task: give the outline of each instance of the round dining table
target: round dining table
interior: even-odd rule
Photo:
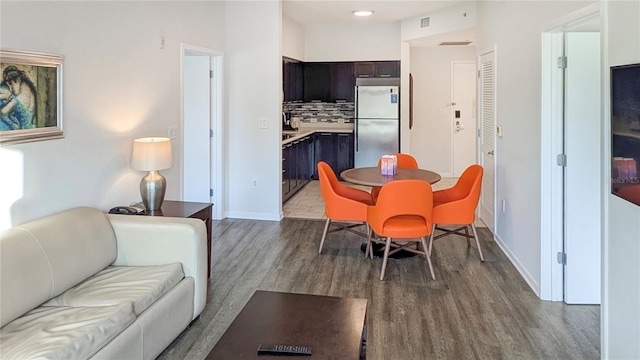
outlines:
[[[380,167],[362,167],[360,168],[354,168],[342,171],[340,175],[342,179],[348,182],[360,185],[376,187],[381,187],[385,184],[392,181],[406,179],[418,179],[426,181],[433,184],[441,180],[441,176],[437,173],[428,170],[411,168],[397,168],[397,173],[394,175],[382,175]],[[412,257],[417,254],[407,251],[399,251],[388,257],[399,259]],[[374,256],[379,257],[383,257],[384,245],[374,243],[372,248]],[[360,246],[362,252],[366,251],[366,242]]]
[[[385,184],[393,180],[412,179],[417,179],[426,181],[433,184],[441,180],[441,176],[439,174],[432,171],[422,169],[406,168],[397,168],[397,174],[393,175],[382,175],[380,167],[362,167],[360,168],[354,168],[342,171],[340,175],[343,180],[360,185],[376,187],[381,187]]]

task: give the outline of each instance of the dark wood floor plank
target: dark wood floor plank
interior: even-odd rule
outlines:
[[[368,299],[367,318],[367,355],[369,359],[594,359],[600,358],[599,306],[569,306],[562,303],[540,301],[497,245],[486,228],[478,228],[485,260],[481,263],[474,241],[469,246],[463,237],[447,236],[435,242],[432,257],[436,280],[431,279],[426,259],[420,256],[404,259],[389,259],[384,281],[378,281],[382,260],[365,258],[359,247],[364,239],[352,233],[341,231],[328,235],[321,255],[316,254],[325,221],[292,219],[287,218],[279,222],[225,219],[213,223],[212,266],[206,308],[193,326],[185,331],[160,355],[159,359],[203,359],[222,336],[256,289]]]

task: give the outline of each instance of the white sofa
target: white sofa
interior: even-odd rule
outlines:
[[[181,218],[103,214],[99,209],[79,207],[51,215],[10,229],[0,235],[0,359],[155,359],[202,311],[206,303],[207,281],[206,229],[202,220]]]

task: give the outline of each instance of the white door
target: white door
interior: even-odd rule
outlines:
[[[183,60],[183,88],[184,122],[183,189],[183,201],[203,202],[207,203],[211,202],[210,189],[212,188],[210,179],[211,167],[210,131],[211,127],[211,104],[210,57],[206,55],[195,55],[187,54]]]
[[[452,118],[452,135],[453,139],[452,144],[452,172],[454,177],[459,177],[464,171],[469,166],[477,163],[476,150],[476,105],[476,66],[475,62],[452,62],[452,110],[451,114]]]
[[[484,171],[482,183],[482,193],[480,198],[479,213],[480,218],[493,234],[495,230],[495,140],[496,127],[495,124],[496,92],[495,69],[495,52],[492,51],[480,56],[479,91],[479,128],[480,137],[478,155],[479,153],[479,164],[483,167]]]
[[[564,170],[564,243],[566,258],[564,269],[564,301],[573,304],[600,304],[600,274],[601,270],[600,251],[601,225],[600,213],[601,209],[601,160],[600,117],[601,111],[600,74],[600,33],[566,33],[565,42],[566,67],[565,72],[564,137],[564,151],[567,161]]]

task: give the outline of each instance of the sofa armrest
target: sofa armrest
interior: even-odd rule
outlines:
[[[204,222],[198,219],[187,218],[121,215],[107,214],[115,233],[117,244],[117,257],[113,265],[128,266],[145,266],[181,262],[185,276],[194,278],[195,282],[194,297],[194,311],[193,318],[197,317],[204,308],[206,302],[207,286],[207,255],[206,228]]]

